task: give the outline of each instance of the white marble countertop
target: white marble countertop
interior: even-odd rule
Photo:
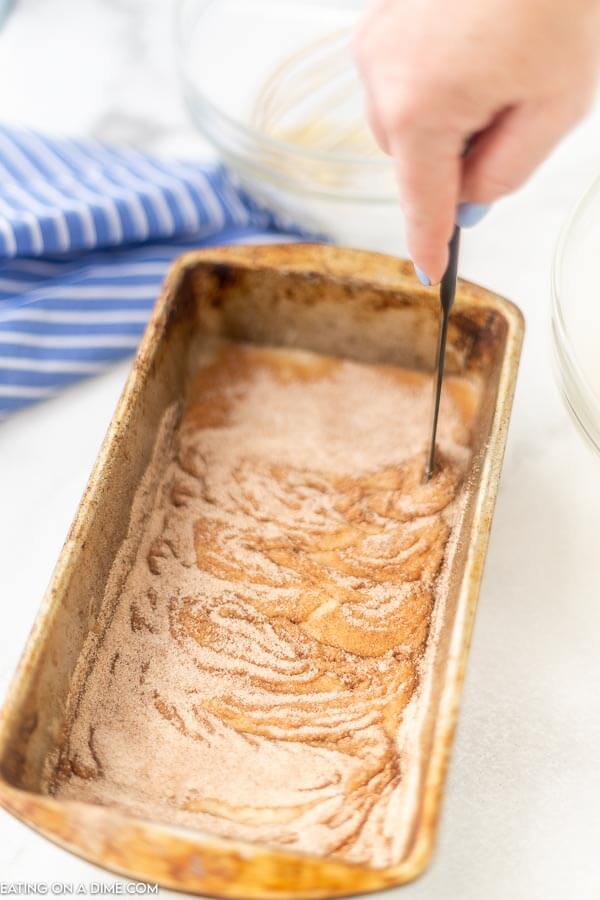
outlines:
[[[502,204],[465,240],[462,273],[519,303],[527,318],[528,332],[445,801],[436,856],[427,874],[414,884],[385,895],[405,900],[534,900],[591,900],[600,896],[598,844],[600,837],[600,546],[600,469],[568,420],[553,380],[549,335],[551,259],[558,231],[573,202],[600,168],[600,113],[598,109],[561,147],[524,190]],[[36,127],[131,141],[155,150],[197,153],[201,148],[182,110],[172,66],[168,24],[171,4],[154,0],[19,0],[0,36],[0,120],[30,124]],[[123,364],[15,417],[0,427],[0,587],[0,694],[4,694],[123,384],[129,364]],[[68,881],[115,880],[39,837],[5,813],[0,813],[0,881]]]

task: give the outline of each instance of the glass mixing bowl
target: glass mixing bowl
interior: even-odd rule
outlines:
[[[365,123],[362,91],[350,53],[350,39],[354,25],[364,5],[364,0],[180,0],[176,12],[177,59],[185,99],[197,129],[255,196],[288,215],[309,229],[324,232],[339,242],[365,248],[402,252],[405,247],[392,163],[377,148]]]
[[[600,176],[590,187],[574,210],[563,231],[558,244],[554,262],[552,284],[553,303],[552,332],[560,388],[571,415],[590,445],[600,454],[600,303],[595,294],[600,283]]]
[[[0,27],[3,25],[4,21],[7,16],[11,6],[12,6],[13,0],[0,0]]]

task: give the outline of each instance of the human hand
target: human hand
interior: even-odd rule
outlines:
[[[472,225],[481,218],[490,203],[520,186],[570,127],[585,114],[592,98],[600,66],[600,0],[451,0],[373,0],[355,36],[355,55],[366,89],[368,118],[378,143],[394,160],[407,227],[408,247],[422,282],[439,282],[447,262],[447,246],[456,219],[460,225]]]

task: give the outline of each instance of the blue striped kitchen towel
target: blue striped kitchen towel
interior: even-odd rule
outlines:
[[[75,381],[99,372],[110,363],[135,351],[165,274],[174,256],[194,247],[228,243],[262,242],[301,239],[308,236],[287,220],[259,206],[235,185],[222,166],[162,158],[88,139],[49,138],[31,130],[0,126],[0,420],[28,404],[50,396]]]

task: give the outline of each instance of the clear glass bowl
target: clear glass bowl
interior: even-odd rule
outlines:
[[[177,57],[184,96],[196,127],[254,195],[291,216],[302,225],[328,234],[341,243],[398,252],[404,250],[403,229],[392,164],[376,147],[364,119],[362,92],[349,49],[351,31],[364,5],[364,0],[179,0],[176,13]]]
[[[12,5],[13,0],[0,0],[0,28],[4,24],[4,20],[5,20]]]
[[[567,406],[575,422],[591,446],[600,454],[600,298],[596,296],[600,285],[600,176],[590,187],[576,207],[563,230],[555,255],[552,282],[552,298],[553,302],[552,329],[559,385]]]

